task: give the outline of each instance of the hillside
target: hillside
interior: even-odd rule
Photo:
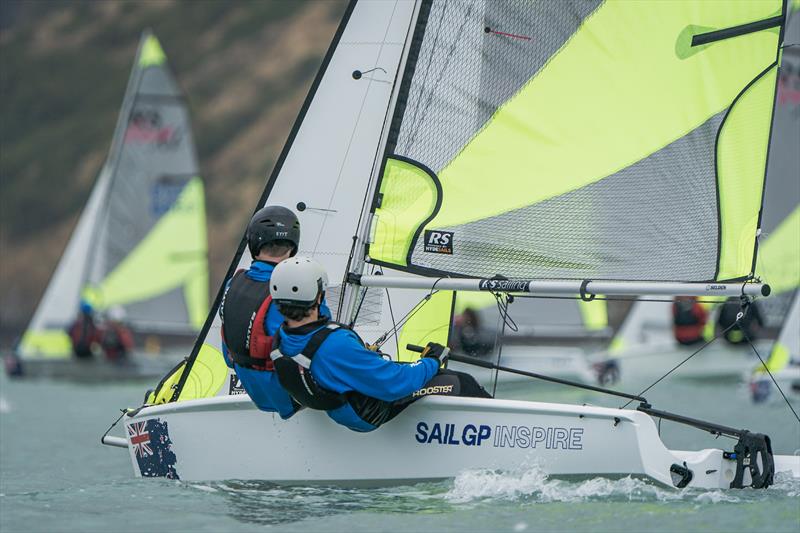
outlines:
[[[345,7],[344,2],[331,0],[300,2],[292,0],[187,0],[30,2],[3,0],[0,4],[0,322],[5,330],[22,328],[33,311],[60,256],[105,158],[141,31],[149,26],[160,39],[172,68],[189,101],[202,173],[206,184],[212,294],[217,288],[269,171],[282,146]]]

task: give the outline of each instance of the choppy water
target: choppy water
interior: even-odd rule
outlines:
[[[228,531],[284,530],[289,531],[532,531],[569,530],[800,531],[800,481],[781,479],[767,491],[673,491],[636,479],[568,481],[549,479],[535,468],[512,472],[467,471],[450,481],[379,490],[308,487],[284,488],[253,482],[197,483],[133,479],[127,452],[99,445],[99,437],[121,407],[138,405],[143,393],[143,386],[90,387],[64,384],[11,382],[0,377],[0,531]],[[795,453],[800,446],[800,427],[783,404],[751,405],[742,389],[733,384],[683,383],[673,380],[662,384],[647,396],[657,407],[771,434],[777,453]],[[502,396],[617,406],[613,399],[532,384],[504,390]],[[695,430],[664,423],[662,436],[669,447],[687,449],[712,446],[732,447],[731,441],[718,441]]]

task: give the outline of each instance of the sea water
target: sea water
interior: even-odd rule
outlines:
[[[0,377],[0,531],[260,531],[266,529],[285,531],[550,531],[554,530],[589,531],[800,531],[800,481],[780,477],[769,490],[672,490],[643,480],[594,478],[577,481],[550,479],[535,466],[504,472],[479,470],[463,471],[454,480],[383,489],[351,489],[332,487],[283,487],[254,482],[191,483],[161,479],[134,479],[127,451],[100,445],[99,437],[119,413],[118,408],[139,405],[146,387],[142,385],[89,386],[47,382],[19,382]],[[742,386],[735,383],[685,382],[670,377],[646,395],[655,407],[770,434],[776,453],[800,453],[800,426],[782,400],[754,406]],[[618,399],[530,382],[499,390],[499,397],[619,406]],[[668,446],[679,450],[717,446],[732,450],[733,441],[666,422],[662,426],[662,437]],[[223,457],[208,457],[208,461],[227,461]],[[387,461],[395,460],[387,449]]]

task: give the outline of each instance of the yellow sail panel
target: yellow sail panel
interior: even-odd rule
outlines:
[[[68,334],[63,330],[27,330],[23,336],[20,345],[20,353],[31,353],[48,358],[67,358],[71,356],[72,352],[72,343]]]
[[[182,401],[216,396],[221,390],[229,374],[229,370],[219,349],[204,343],[192,365],[188,376],[177,400]]]
[[[759,249],[757,274],[769,284],[774,294],[780,294],[800,287],[800,206],[797,206],[792,212],[765,240]]]
[[[732,107],[722,127],[717,148],[717,169],[719,176],[719,195],[721,218],[721,249],[718,279],[729,279],[747,275],[752,271],[754,248],[762,197],[775,86],[778,69],[776,65],[750,87]]]
[[[608,321],[607,304],[605,300],[598,300],[588,301],[578,300],[578,304],[584,326],[587,330],[592,331],[602,330],[608,327]]]
[[[186,287],[188,311],[193,326],[199,329],[207,312],[207,278],[205,214],[202,180],[196,177],[188,182],[173,205],[156,224],[151,231],[140,243],[99,285],[91,288],[100,309],[149,299],[179,287]]]
[[[436,179],[424,169],[410,162],[393,158],[389,158],[386,162],[384,173],[380,188],[381,204],[376,216],[374,242],[370,247],[370,254],[373,259],[393,264],[406,265],[406,256],[413,240],[415,230],[434,212],[439,196]]]
[[[398,361],[414,361],[419,359],[420,354],[406,349],[407,344],[423,346],[430,342],[438,343],[445,346],[448,344],[454,291],[438,291],[418,304],[410,313],[410,317],[401,328],[398,340],[400,351],[398,355]]]
[[[151,66],[159,66],[165,63],[166,59],[166,56],[157,38],[151,34],[146,37],[145,41],[142,45],[138,64],[140,68],[145,68]]]

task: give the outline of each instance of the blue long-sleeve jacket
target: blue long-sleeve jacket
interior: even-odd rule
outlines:
[[[367,349],[355,333],[343,328],[332,332],[318,349],[311,362],[310,372],[320,386],[335,393],[358,392],[369,397],[391,402],[408,396],[420,388],[438,373],[438,360],[431,358],[423,359],[412,364],[400,364],[387,360]],[[291,357],[301,352],[315,332],[325,326],[315,323],[316,327],[284,328],[279,329],[281,353]],[[334,421],[356,431],[371,431],[376,427],[362,420],[348,403],[327,413]]]
[[[295,408],[286,390],[280,385],[277,376],[274,372],[254,370],[235,365],[232,361],[227,347],[223,341],[222,350],[227,366],[234,369],[244,388],[256,406],[261,410],[271,412],[277,412],[284,420],[290,417],[295,413]],[[270,278],[275,265],[261,261],[255,260],[244,274],[254,281],[268,282]],[[268,335],[274,336],[285,319],[278,309],[276,305],[269,305],[264,321],[264,329]],[[321,314],[327,317],[332,316],[324,299],[320,308]]]

